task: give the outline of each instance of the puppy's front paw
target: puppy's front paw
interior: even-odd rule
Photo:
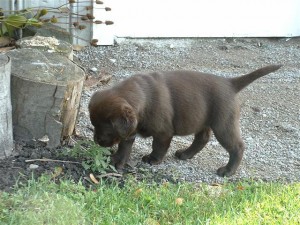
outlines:
[[[222,177],[227,177],[232,176],[235,172],[234,170],[230,169],[225,166],[224,167],[220,167],[217,171],[217,175],[221,176]]]
[[[125,165],[125,160],[123,158],[116,154],[115,154],[111,156],[111,165],[113,165],[118,171],[123,169]]]
[[[162,159],[158,159],[150,154],[151,155],[146,155],[142,157],[142,161],[151,165],[153,165],[161,163]]]

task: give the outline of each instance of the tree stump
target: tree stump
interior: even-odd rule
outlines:
[[[79,67],[67,58],[58,54],[45,52],[32,48],[24,48],[11,51],[7,53],[11,58],[12,62],[11,92],[12,94],[12,105],[14,134],[15,140],[29,141],[33,140],[47,142],[47,147],[52,148],[59,146],[63,141],[71,136],[75,128],[83,84],[85,77],[84,71]]]
[[[11,101],[10,84],[11,62],[10,58],[5,55],[0,54],[0,158],[3,158],[8,156],[11,155],[13,148],[13,142],[12,121],[12,108]]]

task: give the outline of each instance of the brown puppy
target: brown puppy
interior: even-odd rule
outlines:
[[[190,147],[184,150],[178,150],[175,154],[178,158],[183,160],[191,158],[203,148],[209,140],[212,130],[220,144],[229,152],[229,161],[227,165],[219,168],[216,173],[220,176],[229,176],[235,173],[241,161],[244,150],[244,144],[241,138],[239,124],[239,103],[236,94],[256,79],[279,69],[281,65],[272,65],[257,70],[246,75],[234,78],[226,78],[204,73],[188,71],[177,71],[161,73],[139,74],[131,77],[108,89],[94,93],[89,104],[89,109],[91,122],[95,128],[94,133],[94,141],[100,145],[107,147],[118,144],[118,150],[111,158],[114,166],[118,169],[123,168],[129,157],[136,134],[146,137],[153,136],[152,153],[141,158],[143,161],[152,164],[157,164],[161,162],[166,154],[173,136],[178,135],[182,136],[194,134],[195,138]]]

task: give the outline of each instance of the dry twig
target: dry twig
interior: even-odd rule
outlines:
[[[81,164],[80,162],[68,161],[63,160],[59,160],[51,159],[44,158],[40,159],[33,159],[25,160],[25,162],[33,162],[37,161],[46,162],[53,162],[68,163],[77,164]]]

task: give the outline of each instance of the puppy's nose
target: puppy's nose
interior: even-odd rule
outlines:
[[[103,147],[110,147],[114,144],[112,142],[104,139],[100,137],[94,136],[94,142],[99,145]]]

